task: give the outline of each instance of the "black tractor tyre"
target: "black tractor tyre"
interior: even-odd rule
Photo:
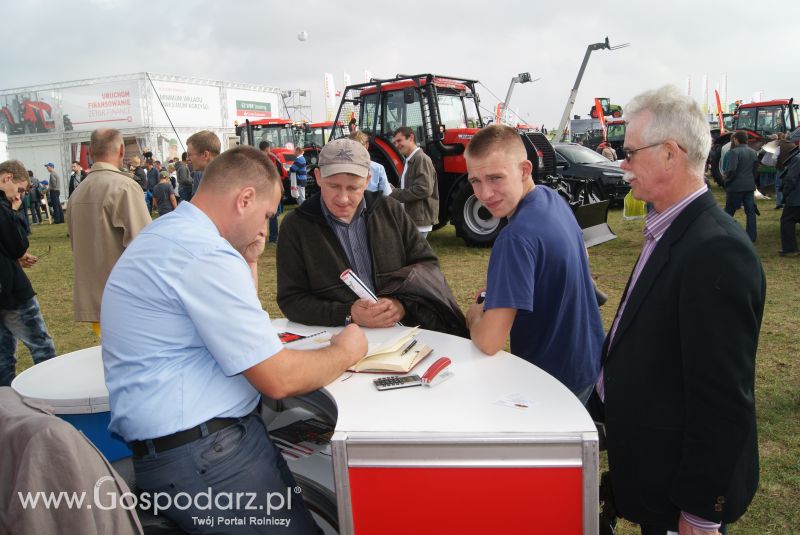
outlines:
[[[497,236],[506,223],[505,219],[495,218],[478,200],[468,182],[462,181],[454,195],[451,217],[456,230],[456,235],[464,240],[467,245],[481,247],[490,247],[494,242]]]

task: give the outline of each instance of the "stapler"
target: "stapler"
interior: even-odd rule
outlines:
[[[422,378],[422,382],[423,386],[432,387],[436,386],[454,375],[452,371],[449,367],[452,361],[447,357],[441,357],[431,365],[423,375]]]

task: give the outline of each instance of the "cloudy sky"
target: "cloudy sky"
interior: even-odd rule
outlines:
[[[144,71],[311,90],[314,120],[324,120],[323,73],[331,72],[339,89],[346,71],[355,83],[363,81],[365,69],[377,77],[429,72],[480,79],[479,90],[487,116],[507,90],[511,77],[525,70],[540,81],[516,87],[511,105],[526,123],[554,126],[560,118],[587,46],[608,36],[612,44],[631,42],[624,50],[593,52],[572,113],[586,114],[595,96],[607,96],[622,105],[640,91],[669,83],[685,91],[690,78],[693,96],[703,102],[702,79],[707,74],[711,102],[714,88],[727,75],[727,100],[748,99],[760,90],[765,98],[800,97],[800,53],[792,49],[800,29],[800,0],[774,0],[764,5],[747,0],[673,0],[659,3],[643,0],[597,2],[513,0],[370,2],[347,0],[236,0],[157,2],[146,0],[29,0],[3,3],[3,17],[8,23],[0,50],[0,85],[2,89]],[[306,42],[296,38],[300,31],[309,33]]]

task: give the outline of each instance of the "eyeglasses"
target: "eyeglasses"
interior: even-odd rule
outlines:
[[[635,149],[630,149],[622,148],[623,157],[626,162],[630,163],[634,154],[639,151],[654,147],[659,146],[671,140],[666,140],[661,142],[649,145]],[[676,145],[682,152],[687,153],[687,150],[680,145],[676,143]]]
[[[649,145],[635,149],[627,149],[623,147],[622,151],[624,159],[629,163],[630,163],[634,154],[639,151],[651,148],[662,145],[665,142],[661,142]]]

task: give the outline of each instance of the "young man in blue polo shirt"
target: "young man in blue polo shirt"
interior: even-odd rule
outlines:
[[[604,333],[591,278],[582,234],[567,203],[551,188],[535,186],[532,176],[532,165],[518,133],[508,126],[494,125],[477,132],[465,152],[470,182],[476,196],[495,217],[508,218],[508,224],[500,233],[493,247],[488,267],[485,303],[471,305],[467,315],[467,322],[473,342],[485,353],[492,355],[501,350],[510,334],[511,352],[545,370],[564,384],[585,404],[599,373],[599,361]]]

